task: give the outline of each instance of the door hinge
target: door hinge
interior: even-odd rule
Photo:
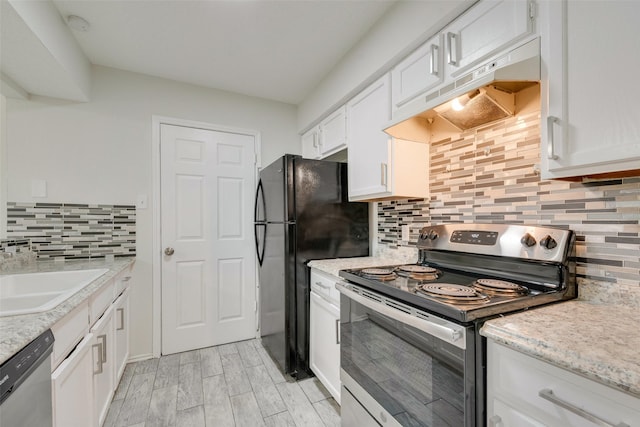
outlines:
[[[534,20],[536,17],[536,4],[532,1],[530,2],[529,3],[529,16],[531,20]]]
[[[254,303],[254,310],[257,314],[258,308],[258,303],[256,300]]]

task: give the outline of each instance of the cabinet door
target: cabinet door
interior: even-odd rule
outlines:
[[[391,118],[390,97],[390,76],[388,73],[351,100],[347,105],[349,151],[348,152],[348,183],[350,200],[374,195],[380,197],[390,194],[389,189],[393,187],[389,184],[389,178],[392,174],[390,137],[382,130],[384,126]]]
[[[53,427],[86,426],[95,425],[93,389],[92,355],[91,350],[94,339],[93,334],[87,334],[74,350],[58,367],[52,374],[52,395],[53,417]]]
[[[640,169],[640,115],[637,101],[640,97],[640,86],[637,82],[637,70],[640,65],[640,55],[637,44],[640,37],[638,18],[640,14],[640,2],[551,1],[543,3],[541,23],[543,32],[541,50],[543,66],[541,147],[542,151],[542,178],[585,176],[601,173]]]
[[[533,24],[528,0],[483,0],[465,13],[444,30],[445,59],[448,75],[456,77],[492,54],[496,53],[529,34],[533,32]]]
[[[95,413],[95,418],[94,425],[100,425],[104,422],[115,387],[114,378],[114,330],[113,316],[114,308],[112,304],[91,329],[93,336],[92,354],[93,374],[93,382]]]
[[[340,356],[339,333],[339,308],[320,296],[316,292],[311,292],[310,307],[310,366],[312,370],[338,403],[340,403]]]
[[[302,149],[302,157],[310,159],[317,159],[320,157],[319,146],[319,132],[318,127],[315,127],[303,134],[301,139]]]
[[[502,420],[503,424],[494,424],[498,426],[534,426],[541,425],[571,427],[582,427],[600,425],[637,425],[640,420],[640,399],[635,397],[516,351],[487,339],[487,419]],[[597,419],[600,423],[587,421]]]
[[[320,123],[319,127],[320,131],[320,154],[322,158],[333,153],[347,147],[346,121],[346,109],[344,105],[330,115]]]
[[[444,71],[442,62],[443,56],[441,39],[442,41],[442,36],[438,35],[427,42],[394,67],[391,73],[392,100],[392,104],[394,111],[416,96],[429,90],[440,84],[443,80]]]
[[[114,304],[115,311],[114,312],[115,347],[114,352],[115,356],[114,367],[114,385],[117,385],[124,371],[129,355],[129,321],[130,317],[129,310],[129,291],[128,287],[117,300]]]

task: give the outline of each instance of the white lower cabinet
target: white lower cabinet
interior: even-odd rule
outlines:
[[[115,363],[114,368],[114,380],[116,387],[123,373],[129,356],[129,293],[129,289],[125,289],[123,293],[114,303],[114,326],[115,330],[114,345],[115,343],[114,356]]]
[[[310,367],[313,372],[340,405],[340,390],[341,386],[340,379],[340,321],[339,300],[336,300],[337,296],[334,285],[339,279],[329,275],[324,275],[312,269],[311,278],[310,321]]]
[[[91,330],[94,337],[92,348],[93,376],[93,384],[95,411],[95,421],[94,425],[100,426],[104,422],[115,388],[114,379],[115,381],[114,338],[114,324],[113,320],[114,306],[110,306],[100,319],[96,323]]]
[[[104,423],[112,398],[124,369],[129,353],[129,269],[103,285],[89,300],[89,304],[84,303],[79,309],[75,309],[55,324],[52,328],[56,342],[62,343],[59,352],[70,346],[73,350],[65,356],[52,360],[52,389],[53,427],[99,427]],[[78,331],[86,330],[78,344],[74,346]]]
[[[521,427],[525,426],[574,427],[592,427],[605,425],[620,426],[631,426],[640,425],[640,399],[544,362],[504,346],[488,339],[487,362],[487,425],[491,427]]]
[[[90,332],[82,340],[73,351],[52,373],[52,389],[53,427],[88,426],[93,425],[95,418],[94,414],[93,389],[93,359],[91,350],[94,338]]]

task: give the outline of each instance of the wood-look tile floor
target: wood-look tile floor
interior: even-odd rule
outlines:
[[[328,392],[315,377],[297,382],[290,382],[285,379],[258,340],[249,340],[132,363],[127,365],[108,412],[104,427],[140,427],[173,426],[179,427],[274,426],[340,426],[340,408]]]

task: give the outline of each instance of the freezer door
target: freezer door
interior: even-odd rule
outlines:
[[[315,259],[365,256],[369,255],[369,231],[368,204],[363,202],[348,202],[347,165],[339,163],[295,158],[295,188],[297,236],[297,246],[298,262],[302,264],[309,260]]]
[[[264,209],[264,221],[274,223],[278,223],[292,221],[294,218],[293,212],[289,212],[288,205],[288,185],[289,175],[288,170],[290,167],[292,157],[288,155],[277,160],[260,171],[260,181],[263,195],[262,206],[260,209]]]

